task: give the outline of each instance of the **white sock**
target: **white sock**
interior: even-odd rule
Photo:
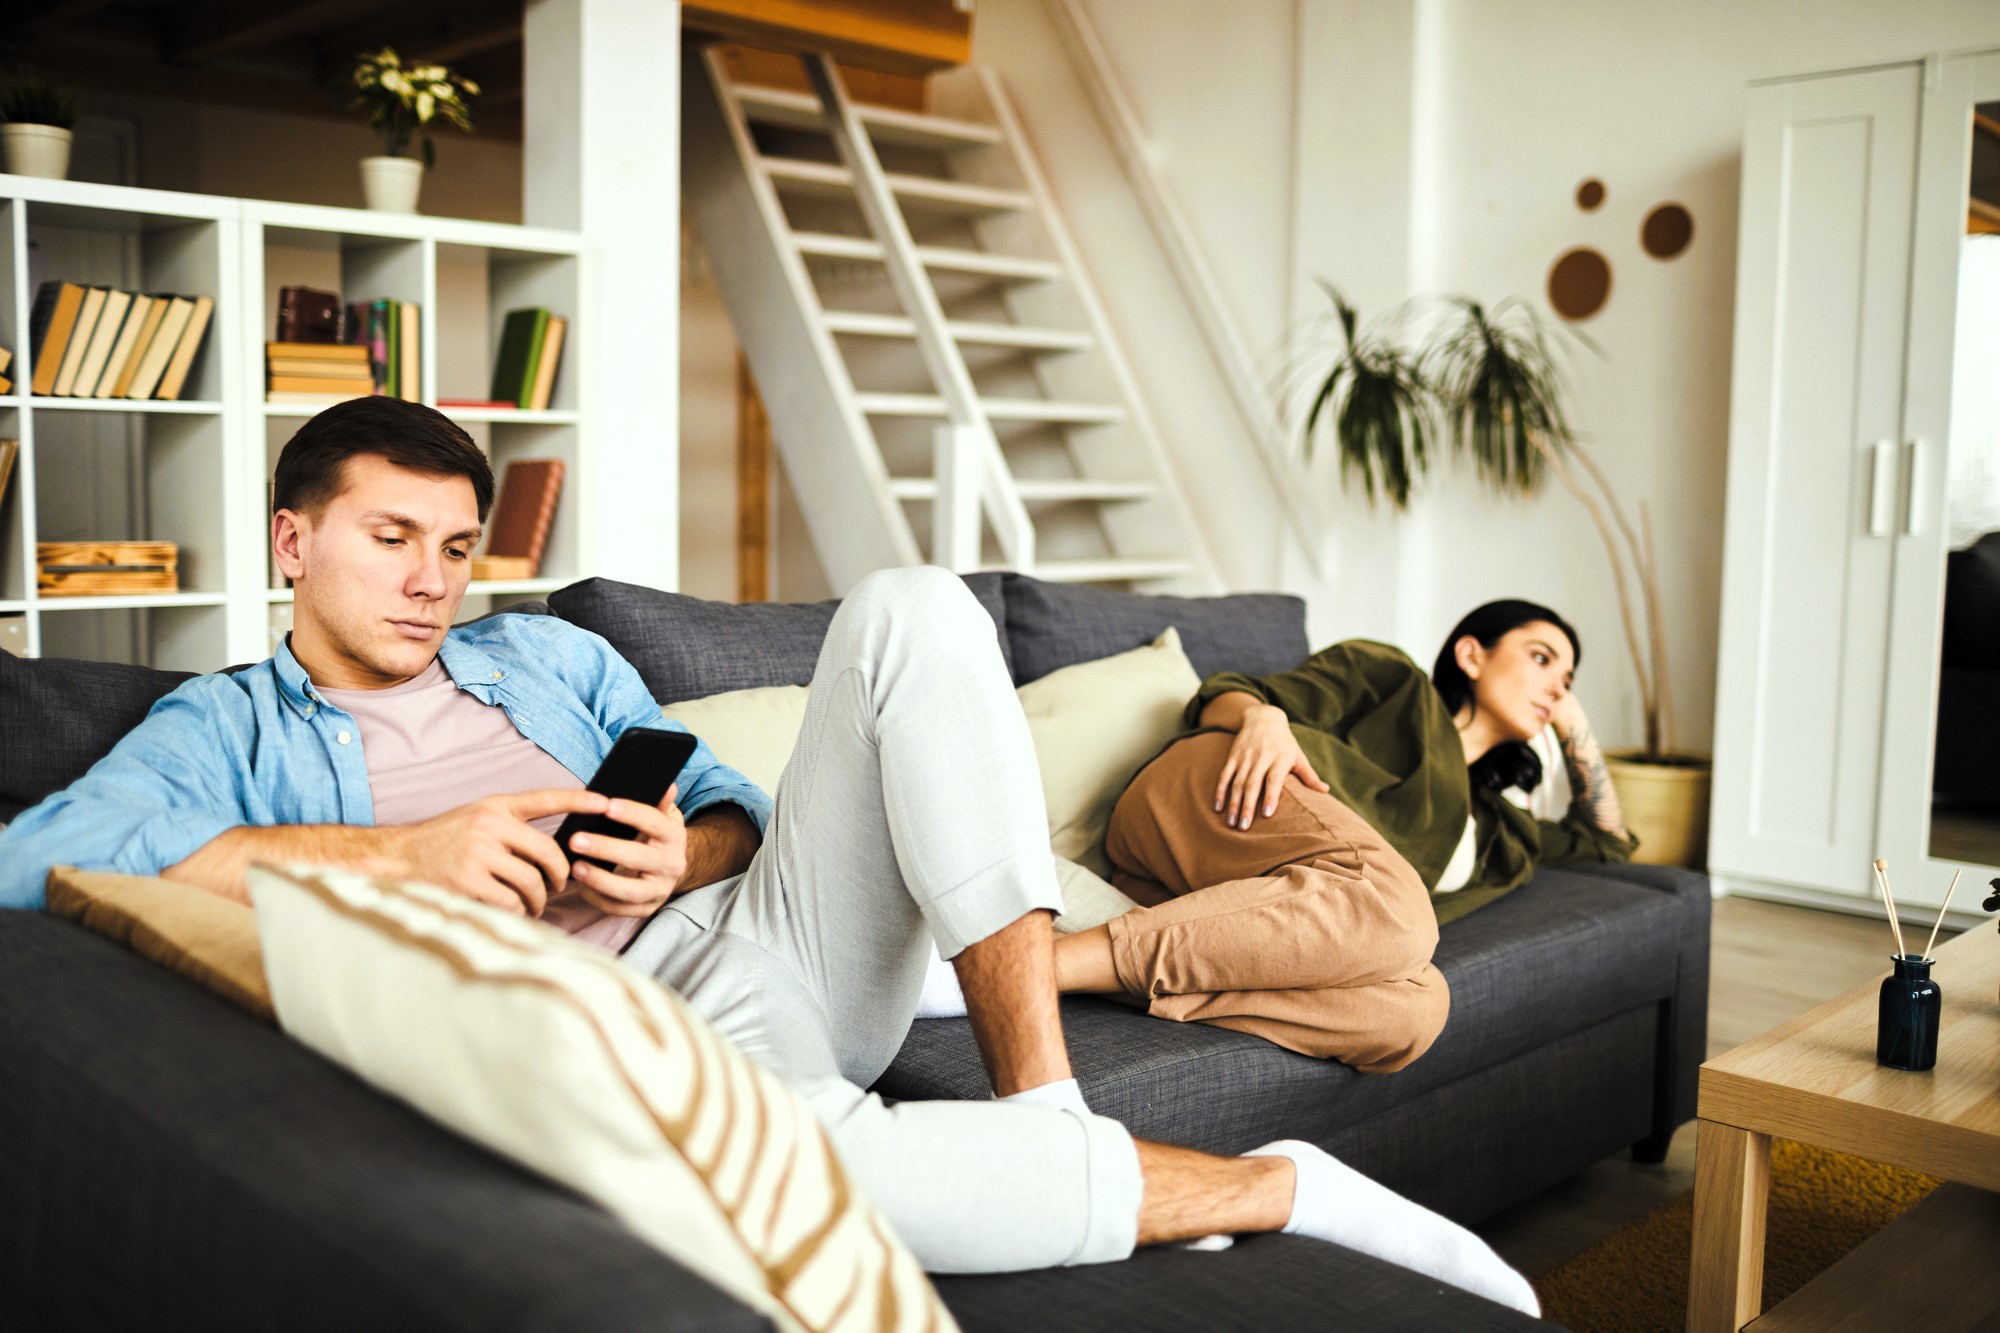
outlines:
[[[1244,1156],[1283,1156],[1293,1161],[1298,1175],[1291,1217],[1284,1230],[1338,1244],[1414,1270],[1539,1318],[1540,1306],[1531,1285],[1470,1231],[1374,1182],[1313,1145],[1287,1139],[1256,1148]]]
[[[967,1015],[967,1006],[953,965],[942,960],[933,942],[926,975],[921,989],[915,1017],[921,1018],[961,1017]]]
[[[1070,1111],[1082,1116],[1093,1115],[1082,1096],[1077,1080],[1072,1077],[1014,1093],[998,1099],[1004,1102],[1031,1105]]]

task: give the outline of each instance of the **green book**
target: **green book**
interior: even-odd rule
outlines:
[[[400,302],[393,299],[386,299],[380,303],[383,308],[386,327],[386,362],[383,376],[384,382],[383,393],[390,398],[400,397],[401,335]]]
[[[503,328],[490,396],[493,400],[513,402],[525,409],[532,401],[535,381],[550,316],[549,310],[537,307],[513,310],[507,314]]]

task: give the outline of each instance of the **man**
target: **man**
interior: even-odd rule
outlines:
[[[552,617],[503,616],[452,629],[493,489],[485,458],[458,427],[428,407],[377,397],[328,408],[290,440],[276,468],[272,539],[279,568],[295,582],[294,631],[269,661],[182,685],[83,779],[23,816],[0,840],[0,904],[37,906],[47,868],[65,862],[172,878],[241,899],[252,860],[305,860],[418,878],[599,942],[657,977],[809,1101],[851,1173],[932,1271],[1004,1270],[1121,1259],[1139,1245],[1282,1227],[1354,1246],[1529,1310],[1532,1291],[1473,1236],[1356,1175],[1310,1145],[1285,1142],[1233,1159],[1140,1142],[1081,1103],[1057,1018],[1050,920],[1059,908],[1034,752],[988,619],[957,578],[937,569],[872,575],[843,602],[822,648],[803,728],[777,804],[701,746],[658,809],[590,794],[582,786],[623,729],[667,725],[633,669],[597,637]],[[932,939],[955,966],[998,1103],[887,1103],[863,1090],[887,1067],[909,1030]],[[549,830],[568,812],[604,813],[634,834],[558,847]],[[615,874],[568,857],[574,851],[613,863]]]

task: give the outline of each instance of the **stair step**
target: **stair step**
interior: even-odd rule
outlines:
[[[1076,478],[1053,479],[1015,479],[1017,492],[1025,503],[1036,504],[1139,501],[1153,498],[1158,493],[1154,484],[1142,482],[1105,481]],[[892,494],[904,501],[935,501],[938,486],[934,478],[906,477],[892,479],[890,486]]]
[[[925,206],[973,213],[1022,212],[1032,208],[1032,197],[1023,191],[1009,190],[957,181],[898,173],[884,173],[890,189],[907,208]],[[818,195],[851,196],[854,190],[852,174],[847,168],[829,163],[791,158],[763,156],[757,160],[776,185]]]
[[[1064,277],[1060,266],[1055,262],[945,247],[917,246],[917,257],[930,269],[971,274],[1005,281],[1024,282],[1056,281]],[[801,254],[820,257],[882,262],[885,254],[880,243],[866,238],[821,233],[793,232],[794,244]]]
[[[1037,561],[1031,574],[1047,582],[1080,583],[1137,582],[1186,577],[1192,573],[1192,561],[1170,558],[1113,558],[1098,559]]]
[[[1021,421],[1084,425],[1111,424],[1124,420],[1124,410],[1118,406],[1033,399],[988,398],[980,400],[988,418],[995,421]],[[943,397],[936,395],[893,393],[860,393],[855,396],[865,414],[880,416],[932,417],[943,418],[948,415]]]
[[[942,148],[998,145],[1002,140],[998,126],[858,103],[855,110],[873,138],[881,142],[921,147]],[[750,119],[760,122],[824,133],[825,126],[820,105],[811,93],[752,85],[733,85],[731,91]]]
[[[959,344],[1018,348],[1037,351],[1062,352],[1086,350],[1093,344],[1090,335],[1076,331],[971,321],[949,321],[945,327]],[[834,333],[895,338],[915,338],[915,323],[910,317],[864,312],[828,311],[824,317],[825,326]]]

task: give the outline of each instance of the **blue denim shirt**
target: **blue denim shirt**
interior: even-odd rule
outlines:
[[[373,803],[358,725],[350,715],[323,700],[286,644],[271,659],[231,673],[195,677],[155,704],[145,720],[78,781],[23,814],[0,837],[0,908],[42,908],[47,871],[57,864],[151,876],[179,862],[220,834],[238,825],[374,824]],[[620,733],[634,725],[686,730],[663,716],[637,673],[604,639],[552,616],[503,615],[452,629],[439,649],[443,666],[459,688],[506,713],[520,732],[581,779],[588,782]],[[769,796],[700,743],[679,779],[678,806],[686,817],[724,803],[738,805],[763,833],[774,808]]]

